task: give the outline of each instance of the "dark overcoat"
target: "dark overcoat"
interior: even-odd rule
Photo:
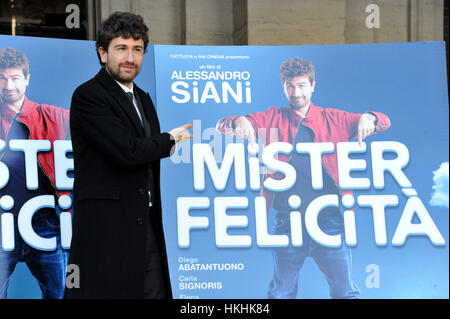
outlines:
[[[71,105],[70,126],[72,138],[74,163],[73,210],[73,233],[68,263],[78,266],[80,277],[79,288],[66,288],[65,298],[143,298],[144,286],[146,224],[150,218],[155,230],[158,243],[162,256],[167,299],[172,297],[162,223],[162,215],[159,183],[160,177],[160,159],[168,157],[175,143],[168,133],[161,133],[158,118],[149,94],[135,86],[151,128],[151,138],[146,138],[137,113],[123,90],[103,67],[96,76],[78,87],[73,94]],[[149,214],[148,174],[147,170],[150,163],[153,174],[155,189],[152,196],[153,212]]]

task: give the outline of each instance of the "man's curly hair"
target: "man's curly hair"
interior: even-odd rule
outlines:
[[[24,52],[8,47],[7,49],[0,48],[0,69],[17,68],[21,68],[24,74],[25,78],[29,75],[29,62],[27,57]]]
[[[299,57],[295,57],[294,59],[290,58],[283,62],[283,63],[280,67],[280,75],[281,83],[283,86],[287,78],[292,78],[294,77],[307,75],[311,84],[315,81],[315,69],[311,61]]]
[[[131,37],[135,40],[143,39],[144,43],[144,52],[146,51],[149,41],[148,32],[148,28],[145,24],[142,16],[127,12],[114,12],[108,19],[101,23],[100,27],[97,34],[96,49],[100,64],[104,65],[101,61],[98,50],[101,46],[105,50],[107,50],[110,43],[115,37],[122,37],[126,39]]]

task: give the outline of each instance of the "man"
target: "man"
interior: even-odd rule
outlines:
[[[172,298],[162,223],[162,214],[159,184],[160,178],[160,159],[169,156],[175,143],[193,138],[186,130],[192,125],[188,124],[161,134],[157,115],[149,94],[140,89],[133,81],[140,71],[148,42],[148,30],[141,16],[128,13],[116,12],[102,23],[97,38],[97,52],[102,68],[95,77],[77,88],[72,97],[70,126],[72,135],[75,180],[73,189],[74,203],[73,232],[69,263],[79,266],[80,287],[65,290],[68,298]]]
[[[357,137],[360,144],[368,135],[385,130],[391,125],[386,115],[376,112],[367,112],[363,114],[355,114],[336,109],[322,108],[315,105],[310,101],[316,85],[314,67],[310,61],[297,57],[285,61],[280,68],[282,86],[290,106],[279,108],[271,107],[266,111],[240,116],[227,117],[218,121],[217,128],[221,133],[239,136],[253,141],[259,138],[265,145],[276,142],[286,142],[292,144],[316,142],[344,142]],[[351,250],[344,244],[338,248],[331,248],[317,245],[302,225],[303,245],[297,248],[291,247],[273,249],[274,273],[268,292],[268,298],[296,298],[299,272],[306,257],[312,257],[326,277],[329,284],[331,297],[336,298],[356,298],[359,294],[359,290],[351,279]],[[293,152],[291,156],[279,154],[278,159],[291,164],[296,170],[296,184],[291,189],[280,192],[272,192],[262,187],[262,195],[265,196],[268,208],[272,205],[276,212],[275,234],[290,234],[290,223],[289,214],[292,209],[289,205],[289,198],[293,195],[299,196],[301,200],[299,210],[303,214],[311,201],[322,195],[333,194],[341,196],[352,191],[339,189],[336,152],[322,155],[323,177],[323,188],[315,191],[312,186],[310,155]],[[342,214],[338,208],[329,207],[321,211],[318,220],[319,227],[327,234],[343,234],[344,230]],[[277,179],[283,178],[280,173],[265,174],[264,179],[269,177]],[[278,128],[278,134],[266,133],[269,128]]]
[[[43,298],[59,299],[63,297],[67,262],[67,252],[61,246],[59,223],[59,219],[54,209],[44,208],[38,211],[32,219],[33,230],[41,237],[57,237],[57,249],[52,251],[43,251],[31,246],[22,239],[18,230],[18,217],[20,209],[29,200],[41,195],[70,195],[70,193],[56,190],[53,150],[38,153],[38,189],[28,189],[26,182],[25,159],[24,152],[15,150],[9,148],[9,141],[13,139],[47,140],[52,143],[56,140],[69,139],[69,111],[60,107],[30,101],[25,95],[30,79],[28,58],[23,52],[10,48],[0,48],[0,139],[6,142],[6,146],[0,153],[0,159],[9,169],[9,180],[6,186],[0,190],[0,198],[5,195],[11,196],[14,200],[14,205],[10,212],[14,217],[14,248],[3,249],[2,236],[0,236],[1,247],[0,252],[0,298],[6,298],[10,278],[18,262],[25,262],[33,275],[37,280],[41,289]]]

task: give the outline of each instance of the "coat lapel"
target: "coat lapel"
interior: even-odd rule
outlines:
[[[106,89],[117,103],[122,110],[127,114],[127,116],[132,123],[135,129],[139,136],[143,136],[144,132],[139,118],[133,106],[123,90],[118,84],[107,72],[104,67],[103,67],[96,76],[101,85]]]
[[[135,85],[136,91],[139,95],[141,102],[142,102],[145,113],[145,115],[150,125],[152,134],[156,133],[160,133],[160,128],[158,118],[157,118],[155,109],[151,99],[148,93],[146,93]]]

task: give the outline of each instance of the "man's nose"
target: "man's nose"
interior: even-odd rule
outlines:
[[[302,95],[302,89],[297,86],[295,86],[294,92],[294,96],[298,96]]]
[[[129,50],[128,49],[126,58],[127,62],[132,63],[134,63],[135,59],[135,58],[133,50]]]
[[[7,79],[6,82],[5,88],[6,90],[10,90],[14,89],[14,84],[12,79]]]

